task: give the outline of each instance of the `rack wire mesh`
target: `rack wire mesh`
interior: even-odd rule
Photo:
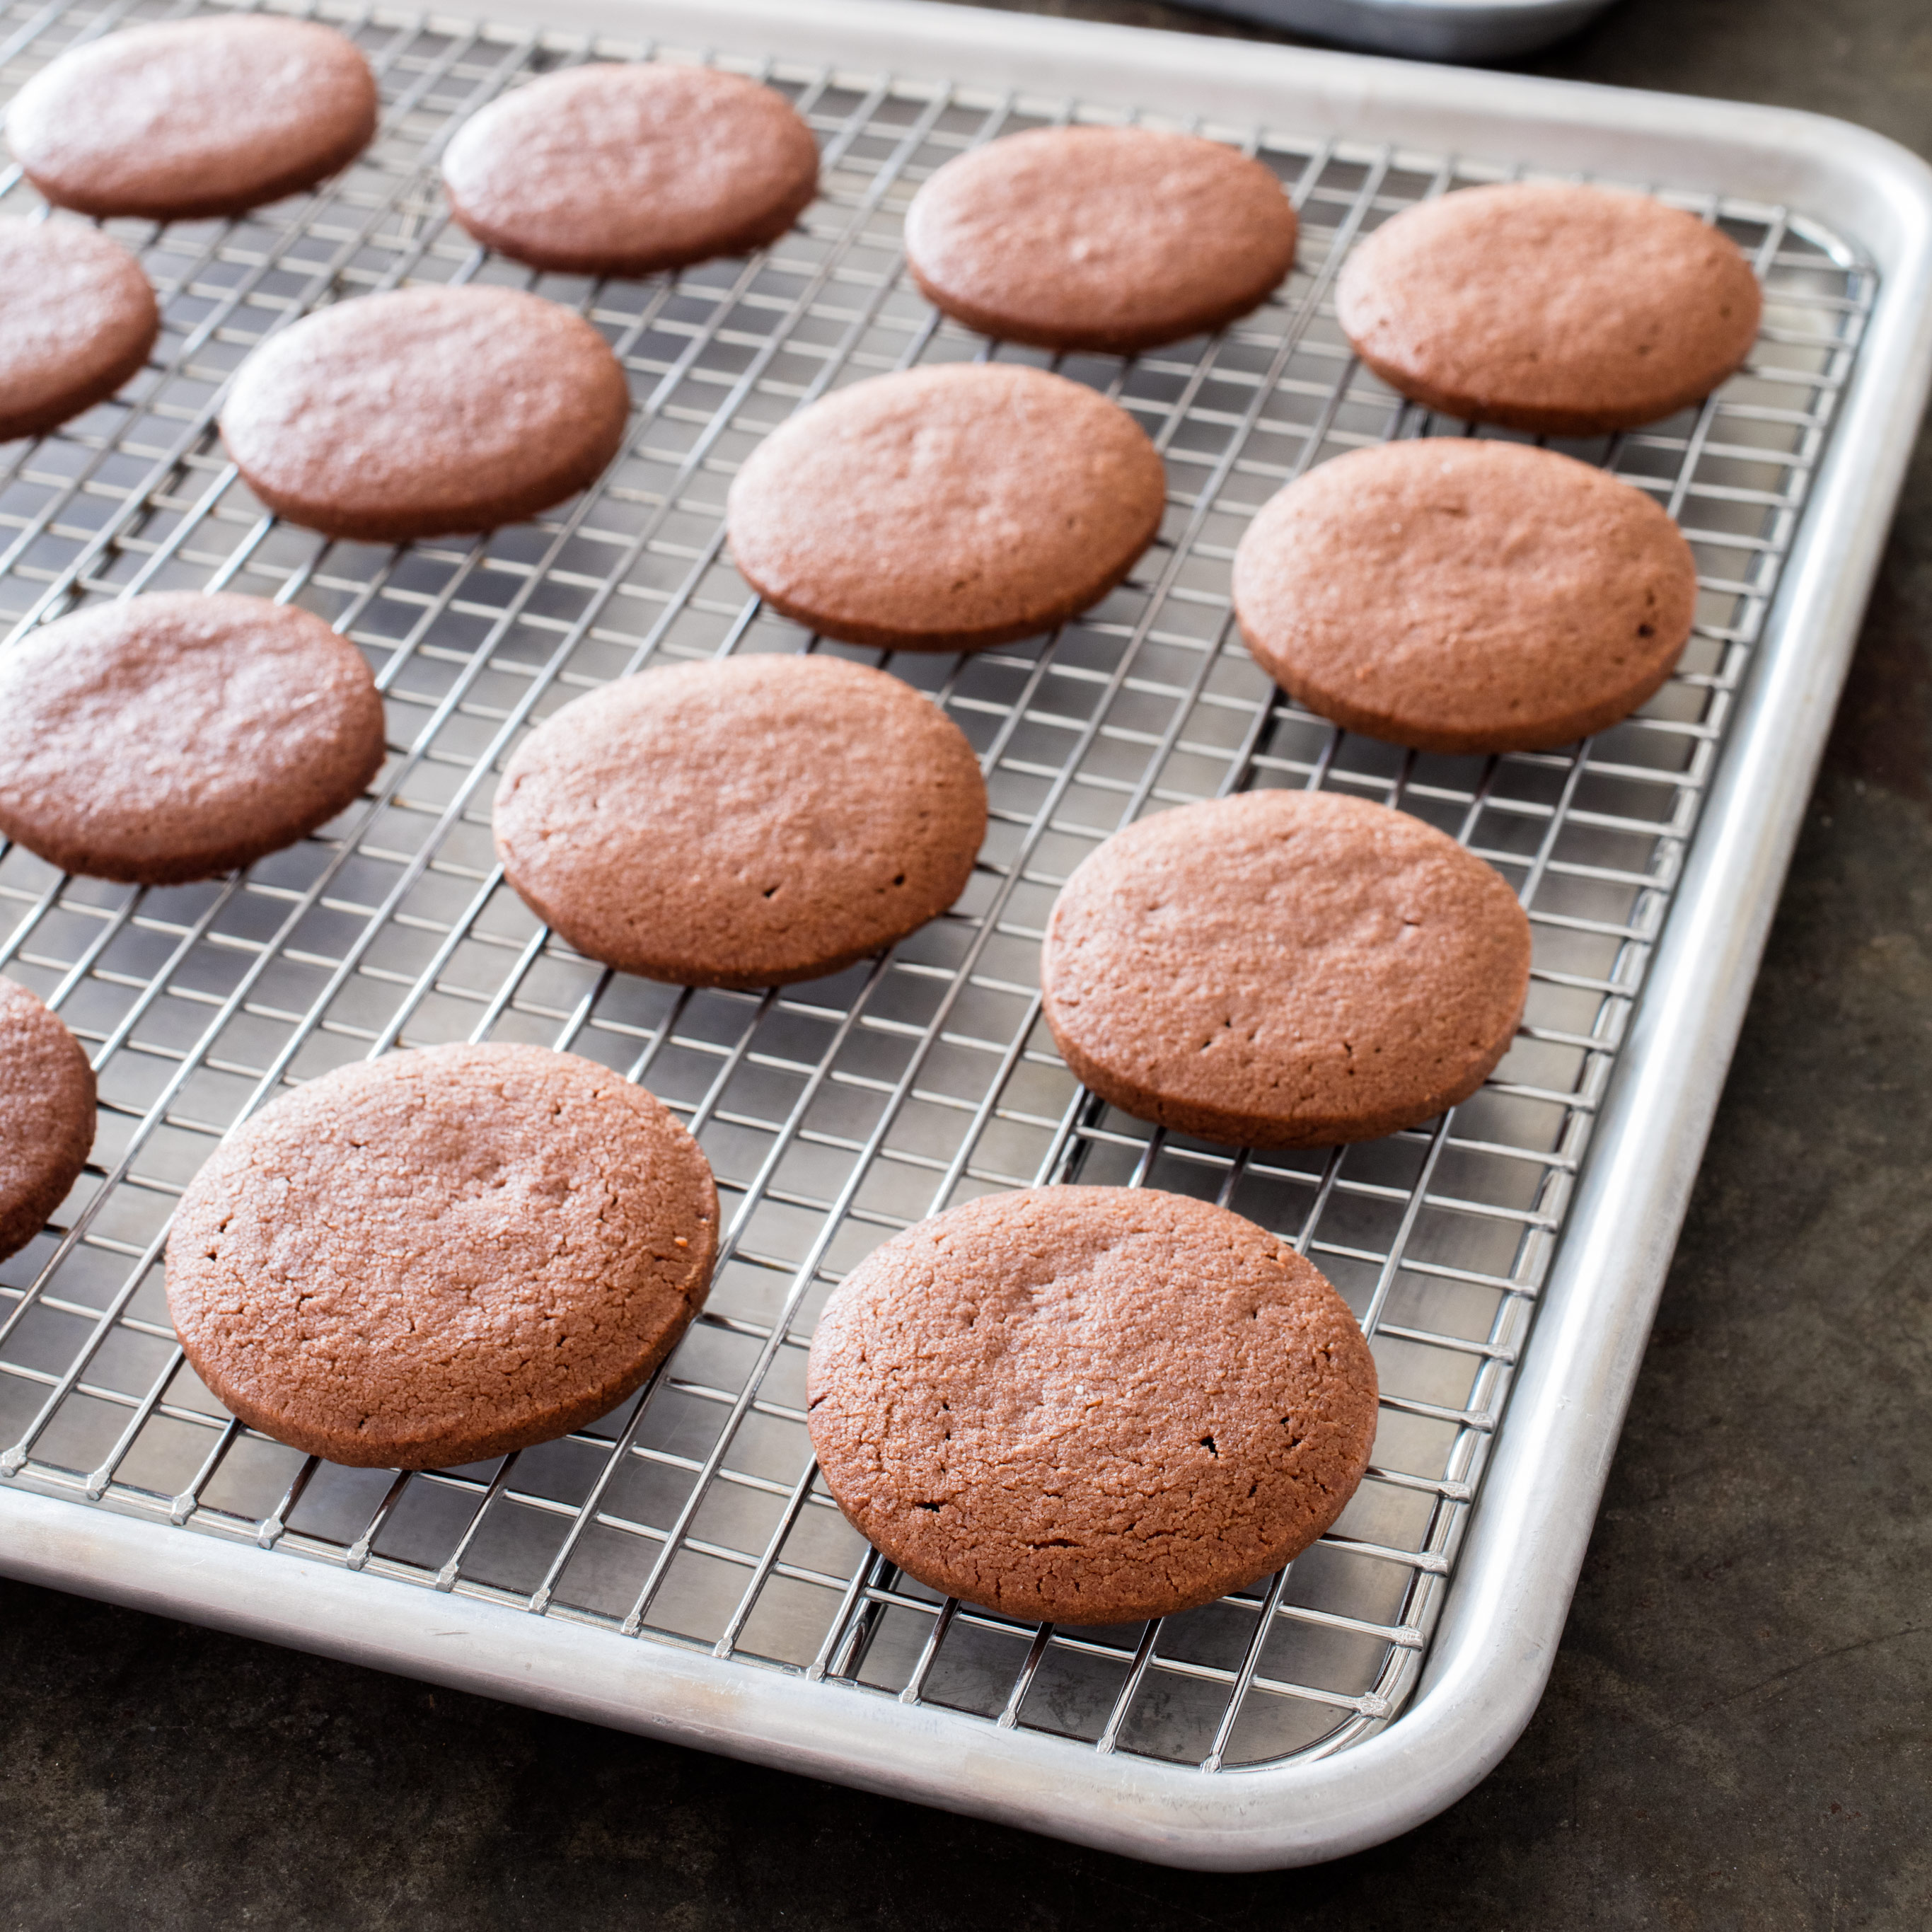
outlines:
[[[52,1226],[0,1269],[0,1475],[43,1492],[343,1564],[380,1589],[456,1590],[645,1642],[681,1645],[992,1724],[1223,1772],[1334,1751],[1394,1720],[1416,1682],[1580,1165],[1876,289],[1856,249],[1790,210],[1658,193],[1722,224],[1756,263],[1768,304],[1751,362],[1707,405],[1641,433],[1565,447],[1652,490],[1686,529],[1701,572],[1698,627],[1675,679],[1637,717],[1570,751],[1488,758],[1417,755],[1331,730],[1273,690],[1234,634],[1226,591],[1233,545],[1259,504],[1313,462],[1389,437],[1469,433],[1401,403],[1352,362],[1332,316],[1331,278],[1352,242],[1416,199],[1518,172],[1505,164],[1309,138],[1292,130],[1204,127],[1274,167],[1301,212],[1300,265],[1264,308],[1223,334],[1134,359],[1046,356],[986,342],[939,318],[900,272],[899,214],[922,179],[967,146],[1065,118],[1192,122],[918,79],[723,58],[792,98],[822,142],[823,192],[793,233],[761,254],[635,282],[536,275],[484,253],[449,222],[435,183],[439,146],[464,116],[531,74],[584,58],[713,56],[376,9],[337,14],[380,74],[386,110],[375,146],[327,188],[228,222],[108,224],[140,254],[164,302],[152,363],[116,400],[0,458],[0,610],[14,632],[92,602],[152,590],[235,586],[320,612],[367,652],[388,703],[389,757],[368,796],[319,835],[225,880],[146,891],[63,876],[18,847],[0,851],[0,968],[40,991],[90,1048],[101,1086],[94,1157]],[[1338,1283],[1372,1340],[1384,1393],[1372,1468],[1336,1529],[1282,1574],[1200,1611],[1127,1629],[1031,1628],[933,1596],[872,1555],[815,1482],[802,1415],[804,1349],[825,1296],[880,1239],[976,1192],[1069,1179],[1171,1188],[1223,1202],[1292,1239]],[[650,1084],[698,1134],[718,1173],[728,1232],[710,1306],[647,1390],[592,1428],[494,1464],[401,1474],[322,1464],[239,1426],[185,1366],[166,1318],[159,1257],[174,1201],[220,1134],[283,1088],[364,1055],[459,1039],[530,1040],[587,1054]],[[1258,1155],[1154,1131],[1094,1102],[1061,1066],[1040,1016],[1036,946],[1056,889],[1096,842],[1143,813],[1252,785],[1319,787],[1394,803],[1454,832],[1516,886],[1535,929],[1534,989],[1516,1043],[1478,1096],[1426,1127],[1333,1153]],[[994,806],[982,860],[960,904],[887,955],[820,982],[760,994],[676,989],[612,974],[550,938],[502,881],[488,829],[494,780],[524,731],[585,687],[655,662],[808,648],[880,662],[944,705],[981,754]],[[1170,476],[1164,531],[1127,584],[1057,636],[959,659],[846,652],[761,610],[724,552],[724,490],[761,434],[828,388],[914,363],[979,357],[1045,362],[1118,400],[1156,440]],[[328,542],[268,518],[237,479],[211,426],[224,382],[255,343],[314,307],[381,288],[470,280],[532,287],[586,314],[624,360],[635,405],[624,450],[598,487],[550,516],[477,539],[389,548]],[[0,10],[0,82],[8,92],[67,46],[128,23],[215,8],[55,3]],[[0,177],[0,210],[42,214],[15,170]]]

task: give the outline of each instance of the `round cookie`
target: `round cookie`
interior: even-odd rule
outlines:
[[[1522,444],[1432,437],[1360,450],[1321,465],[1278,493],[1253,520],[1237,550],[1233,574],[1234,605],[1250,652],[1284,688],[1318,714],[1355,731],[1428,751],[1486,752],[1558,746],[1604,728],[1636,709],[1666,680],[1691,631],[1698,589],[1691,548],[1667,513],[1642,490],[1571,458]]]
[[[552,74],[502,97],[464,124],[442,158],[443,182],[457,220],[477,240],[514,259],[544,269],[593,274],[641,275],[720,256],[748,253],[784,234],[816,193],[819,154],[808,127],[776,91],[724,72],[662,64],[598,63]]]
[[[0,978],[0,1258],[16,1252],[40,1232],[81,1173],[95,1136],[96,1081],[87,1055],[69,1030],[27,987]]]
[[[50,202],[95,216],[136,216],[160,221],[236,214],[313,185],[338,171],[368,146],[377,128],[378,89],[366,60],[344,35],[317,24],[265,14],[240,14],[136,27],[73,48],[26,83],[7,109],[7,139],[28,178]]]
[[[1034,130],[994,141],[948,161],[916,195],[905,215],[906,258],[920,287],[940,310],[993,337],[1052,348],[1127,353],[1216,329],[1257,308],[1292,267],[1297,236],[1296,213],[1277,179],[1264,166],[1214,140],[1144,128],[1072,126]]]
[[[1094,1093],[1131,1114],[1213,1141],[1267,1148],[1325,1145],[1375,1138],[1429,1120],[1474,1093],[1509,1046],[1527,998],[1532,938],[1526,916],[1498,874],[1447,836],[1406,813],[1333,794],[1265,790],[1181,808],[1138,822],[1109,838],[1076,869],[1053,908],[1040,965],[1045,1013],[1066,1064]]]
[[[1344,1300],[1294,1248],[1227,1210],[1156,1190],[1065,1186],[984,1197],[920,1224],[878,1249],[842,1282],[822,1315],[812,1344],[807,1388],[810,1432],[826,1485],[853,1524],[890,1561],[928,1586],[1023,1619],[1095,1626],[1158,1617],[1207,1603],[1280,1569],[1332,1525],[1364,1474],[1375,1433],[1378,1390],[1372,1354]]]
[[[1644,195],[1569,183],[1490,185],[1460,190],[1406,208],[1352,252],[1337,280],[1338,319],[1363,362],[1404,395],[1444,414],[1547,434],[1585,436],[1653,422],[1705,398],[1742,364],[1756,335],[1762,297],[1748,261],[1718,229]]]
[[[158,332],[160,318],[153,292],[139,263],[125,249],[98,230],[64,221],[37,223],[0,219],[0,442],[40,434],[112,395],[143,365]]]
[[[535,911],[580,952],[623,970],[674,984],[759,987],[820,977],[876,952],[945,910],[966,886],[988,821],[986,785],[966,738],[930,700],[887,674],[832,658],[762,656],[652,670],[594,691],[566,706],[523,742],[506,768],[494,807],[496,844],[510,882]]]
[[[531,294],[494,286],[409,290],[360,298],[320,310],[268,340],[244,362],[218,419],[223,439],[248,484],[272,511],[332,537],[385,542],[488,530],[547,509],[589,485],[616,454],[626,425],[629,396],[622,367],[599,332],[573,312]]]
[[[833,638],[887,649],[974,650],[1038,634],[1080,613],[1118,584],[1158,532],[1165,498],[1165,467],[1150,442],[1124,410],[1066,379],[1017,364],[952,364],[916,369],[857,382],[813,404],[773,431],[747,461],[729,490],[727,521],[739,570],[772,608]]]
[[[0,831],[66,872],[146,885],[214,877],[292,843],[351,804],[376,773],[384,756],[384,707],[362,654],[311,613],[237,594],[162,593],[96,606],[32,631],[0,658],[0,732],[8,774],[0,794]]]
[[[590,1060],[530,1046],[454,1046],[406,1052],[345,1067],[285,1094],[229,1136],[192,1180],[180,1204],[166,1250],[168,1305],[188,1359],[209,1389],[242,1421],[302,1450],[350,1466],[419,1468],[460,1466],[557,1437],[596,1419],[636,1390],[673,1346],[704,1300],[717,1246],[718,1200],[708,1162],[686,1131],[654,1096]]]

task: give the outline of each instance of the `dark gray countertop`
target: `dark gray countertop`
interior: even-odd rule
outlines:
[[[1913,1928],[1932,1922],[1932,442],[1922,440],[1670,1282],[1550,1690],[1522,1741],[1487,1782],[1443,1816],[1392,1845],[1310,1871],[1228,1879],[1166,1871],[31,1588],[0,1583],[0,1927],[496,1928],[920,1928],[920,1932],[1270,1928]],[[1915,0],[1626,0],[1593,30],[1528,66],[1551,74],[1794,104],[1853,118],[1932,154],[1932,12]],[[1226,32],[1162,5],[1066,3],[1036,10]]]

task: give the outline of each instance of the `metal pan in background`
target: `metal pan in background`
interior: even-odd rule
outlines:
[[[1614,0],[1180,0],[1191,9],[1322,38],[1340,44],[1381,53],[1438,62],[1469,63],[1506,59],[1540,49],[1579,29],[1605,10]]]

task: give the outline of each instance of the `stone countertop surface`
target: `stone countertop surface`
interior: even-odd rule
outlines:
[[[639,1928],[641,1932],[1033,1932],[1552,1928],[1919,1929],[1932,1922],[1932,440],[1922,440],[1671,1275],[1548,1693],[1522,1740],[1491,1778],[1442,1816],[1387,1846],[1304,1871],[1226,1878],[1167,1870],[40,1590],[0,1584],[0,1932],[80,1927],[317,1928]],[[1523,67],[1552,75],[1796,105],[1850,118],[1932,155],[1932,10],[1908,0],[1624,0],[1589,30]],[[1034,10],[1212,32],[1236,30],[1167,6],[1067,0]]]

